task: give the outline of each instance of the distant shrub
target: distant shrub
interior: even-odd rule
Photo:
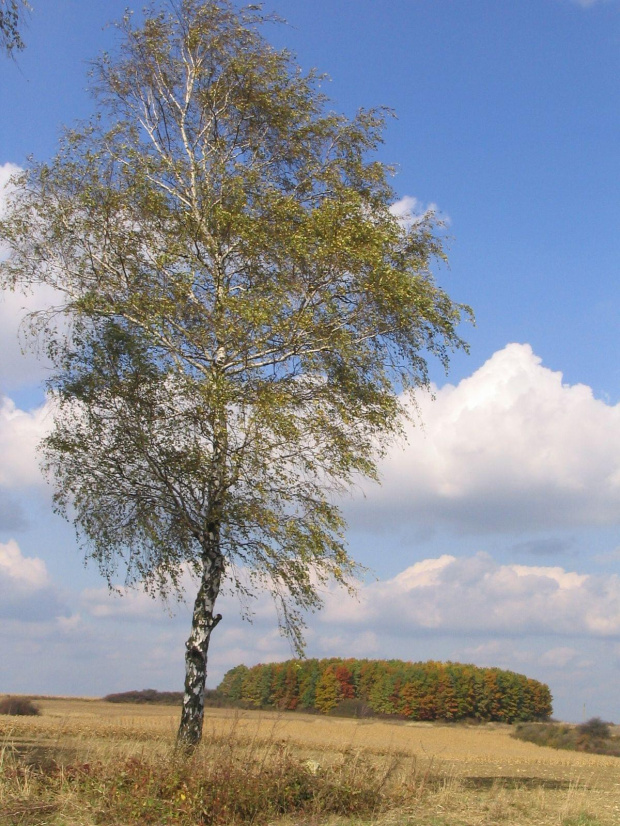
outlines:
[[[327,713],[330,716],[342,717],[349,718],[365,718],[377,716],[371,707],[364,701],[360,699],[348,698],[341,701]]]
[[[39,708],[30,700],[26,698],[12,697],[8,697],[0,700],[0,715],[25,716],[37,716],[41,713]]]
[[[183,692],[170,692],[160,691],[153,689],[145,689],[140,691],[136,690],[106,695],[102,700],[113,703],[154,704],[171,705],[181,705],[183,701]],[[217,690],[205,690],[205,705],[211,707],[219,707],[224,705],[223,699]]]
[[[150,704],[179,705],[183,702],[183,692],[163,692],[152,689],[145,689],[140,691],[136,690],[106,695],[103,699],[108,702],[117,703]]]
[[[576,726],[554,723],[528,723],[518,724],[512,735],[516,738],[542,746],[620,757],[620,738],[611,733],[610,724],[604,722],[599,718],[593,718],[585,723]]]
[[[225,698],[222,695],[217,689],[205,689],[204,702],[206,707],[230,707],[232,704]]]
[[[577,726],[577,730],[581,736],[591,740],[592,739],[608,739],[611,737],[610,724],[602,721],[600,717],[594,717],[584,723]]]

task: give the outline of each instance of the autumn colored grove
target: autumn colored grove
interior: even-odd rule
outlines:
[[[547,685],[510,671],[448,662],[409,663],[397,660],[309,659],[257,665],[251,668],[239,665],[227,672],[217,690],[229,701],[252,707],[315,711],[324,713],[344,711],[382,715],[393,715],[414,720],[455,720],[472,719],[510,723],[521,721],[547,720],[552,712],[552,697]]]

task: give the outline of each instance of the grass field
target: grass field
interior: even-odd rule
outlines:
[[[381,823],[432,826],[543,826],[616,826],[620,821],[620,763],[617,758],[554,750],[512,739],[509,727],[490,724],[475,727],[342,719],[287,713],[207,709],[203,747],[189,762],[173,752],[178,710],[173,707],[108,704],[98,700],[49,698],[36,701],[43,713],[38,717],[0,717],[0,825],[7,826],[129,826],[134,823],[223,824],[229,822],[339,824]]]

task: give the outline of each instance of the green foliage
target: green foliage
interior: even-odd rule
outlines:
[[[520,721],[548,719],[552,711],[550,691],[546,685],[513,672],[447,662],[408,663],[396,660],[382,661],[328,659],[318,660],[311,659],[247,667],[238,666],[227,673],[218,689],[222,697],[256,707],[309,710],[344,716],[394,715],[415,720],[437,720],[452,721],[468,719],[489,720],[511,723]],[[288,692],[283,695],[282,686],[287,674],[295,673],[295,682],[289,682]]]
[[[30,700],[22,697],[7,697],[0,700],[0,715],[25,716],[37,716],[41,714],[39,707]]]
[[[544,724],[526,724],[518,725],[513,735],[518,738],[541,746],[615,756],[620,756],[620,737],[613,734],[610,728],[611,724],[603,722],[600,718],[593,718],[584,723],[576,726],[565,724],[550,723]]]
[[[243,684],[248,671],[248,667],[240,665],[227,672],[220,685],[218,692],[228,700],[233,702],[241,700],[243,692]]]
[[[322,670],[316,689],[315,696],[315,708],[321,712],[326,713],[338,706],[343,697],[341,685],[336,675],[334,667],[330,664]]]

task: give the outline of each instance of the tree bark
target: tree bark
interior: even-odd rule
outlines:
[[[211,632],[223,617],[214,614],[214,607],[219,591],[224,564],[224,560],[220,552],[212,547],[203,556],[203,569],[200,587],[195,601],[190,635],[186,643],[186,671],[183,707],[177,740],[182,747],[192,749],[199,745],[202,735],[204,712],[204,696],[207,672],[207,655]],[[219,544],[210,530],[211,535],[215,540],[212,544]]]

